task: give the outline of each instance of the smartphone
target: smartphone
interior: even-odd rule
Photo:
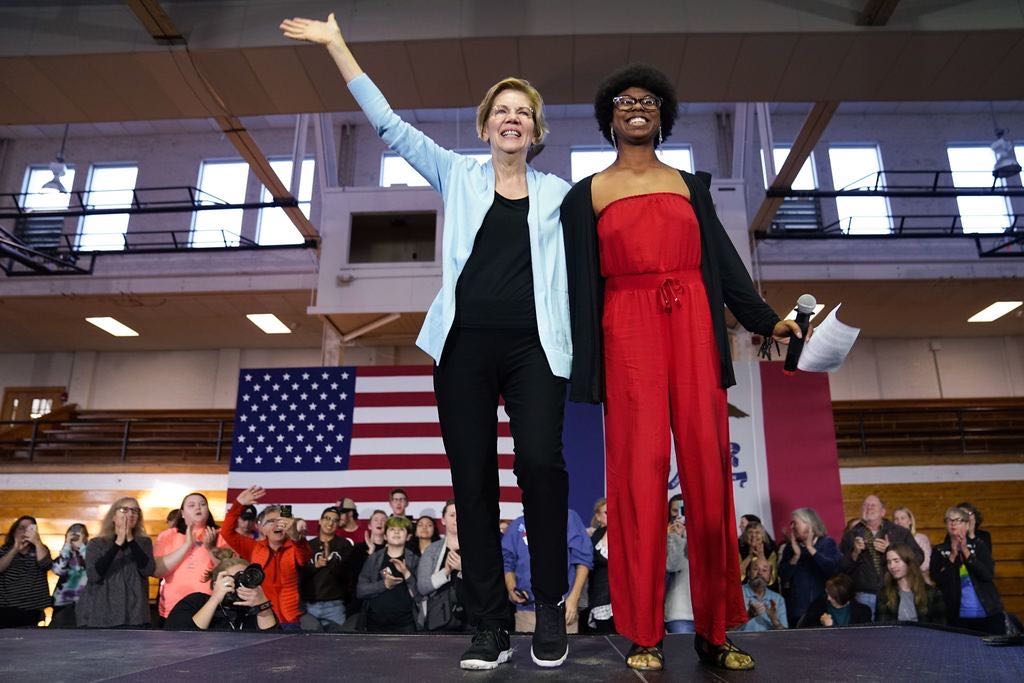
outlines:
[[[517,587],[513,590],[514,594],[527,602],[531,602],[529,594],[526,590]]]
[[[292,505],[280,505],[279,508],[280,516],[286,518],[293,518]]]
[[[403,578],[401,572],[390,562],[384,569],[395,578]]]

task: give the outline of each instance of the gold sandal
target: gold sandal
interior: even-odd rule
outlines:
[[[756,667],[752,656],[736,646],[727,638],[723,645],[713,645],[702,636],[696,634],[694,645],[700,661],[708,665],[728,670],[751,670]]]
[[[642,647],[634,643],[626,657],[626,663],[629,668],[638,671],[659,671],[663,670],[664,664],[664,656],[660,646],[648,647]]]

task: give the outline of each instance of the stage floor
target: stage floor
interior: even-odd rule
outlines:
[[[566,681],[900,681],[947,680],[1024,681],[1024,647],[986,647],[976,636],[912,626],[736,633],[732,640],[756,656],[757,669],[751,672],[727,672],[708,669],[697,662],[690,635],[670,635],[665,638],[666,672],[642,674],[628,670],[621,659],[629,643],[617,636],[571,636],[568,664],[553,670],[541,670],[529,660],[530,637],[515,635],[513,661],[492,672],[463,672],[457,668],[457,659],[468,643],[466,636],[442,635],[383,636],[360,634],[308,634],[198,633],[109,630],[0,630],[0,680],[26,682],[145,680],[149,683],[165,681],[265,681],[269,680],[444,681],[456,679],[497,681],[535,679]]]

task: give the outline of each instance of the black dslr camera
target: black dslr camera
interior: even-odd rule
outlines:
[[[237,593],[237,587],[254,588],[259,587],[263,582],[265,578],[265,573],[262,566],[256,563],[252,563],[242,570],[234,574],[232,578],[234,579],[236,590],[231,592],[226,595],[223,602],[228,606],[232,606],[240,599]]]

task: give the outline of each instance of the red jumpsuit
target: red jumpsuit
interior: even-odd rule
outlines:
[[[740,585],[725,391],[721,386],[719,360],[702,274],[699,225],[689,201],[680,194],[660,192],[623,198],[608,205],[598,219],[600,266],[606,281],[603,324],[606,377],[606,440],[610,562],[608,571],[616,630],[640,646],[654,646],[663,638],[670,430],[674,438],[686,513],[691,588],[695,630],[713,644],[723,644],[727,628],[747,621]]]

